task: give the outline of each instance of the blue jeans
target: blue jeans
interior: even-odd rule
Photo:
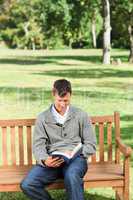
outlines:
[[[66,191],[67,196],[69,200],[84,200],[84,196],[83,181],[82,179],[85,174],[87,170],[87,163],[86,159],[81,156],[79,156],[73,160],[69,165],[65,164],[63,164],[59,167],[58,168],[54,168],[38,165],[34,166],[31,170],[27,176],[22,182],[20,186],[23,192],[32,200],[52,200],[51,196],[49,194],[45,188],[47,186],[52,183],[57,179],[60,178],[64,178],[64,183]]]

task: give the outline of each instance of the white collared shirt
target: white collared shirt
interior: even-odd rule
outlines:
[[[60,115],[55,108],[55,107],[53,104],[51,110],[54,117],[57,123],[61,124],[65,124],[64,123],[66,120],[69,110],[69,106],[67,106],[66,113],[65,111],[64,115]]]

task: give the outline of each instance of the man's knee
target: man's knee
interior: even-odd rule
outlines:
[[[79,174],[77,174],[74,170],[72,171],[73,170],[66,172],[64,179],[65,183],[67,184],[68,183],[74,186],[82,181],[82,178],[80,178]]]
[[[25,179],[20,183],[20,187],[22,191],[26,191],[30,189],[30,183]]]

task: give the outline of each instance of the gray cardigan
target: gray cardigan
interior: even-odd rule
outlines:
[[[60,151],[69,150],[73,150],[73,149],[78,143],[82,142],[83,146],[82,150],[82,154],[87,158],[90,155],[95,153],[96,149],[96,139],[90,118],[89,118],[87,113],[83,112],[81,109],[74,107],[70,105],[68,116],[64,124],[62,125],[57,123],[54,118],[52,113],[51,110],[52,104],[51,107],[47,110],[39,114],[36,121],[34,130],[33,135],[33,153],[35,157],[35,158],[39,164],[42,164],[41,160],[46,160],[50,153],[56,150],[62,150]]]

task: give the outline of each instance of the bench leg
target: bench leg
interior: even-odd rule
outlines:
[[[124,189],[124,193],[123,191],[124,195],[124,200],[129,200],[129,189],[130,188],[126,187]]]
[[[115,199],[118,200],[125,200],[123,196],[123,188],[114,188],[115,190]]]
[[[127,186],[126,188],[126,185],[123,189],[123,187],[117,187],[113,188],[115,189],[115,194],[116,200],[129,200],[129,187]]]

